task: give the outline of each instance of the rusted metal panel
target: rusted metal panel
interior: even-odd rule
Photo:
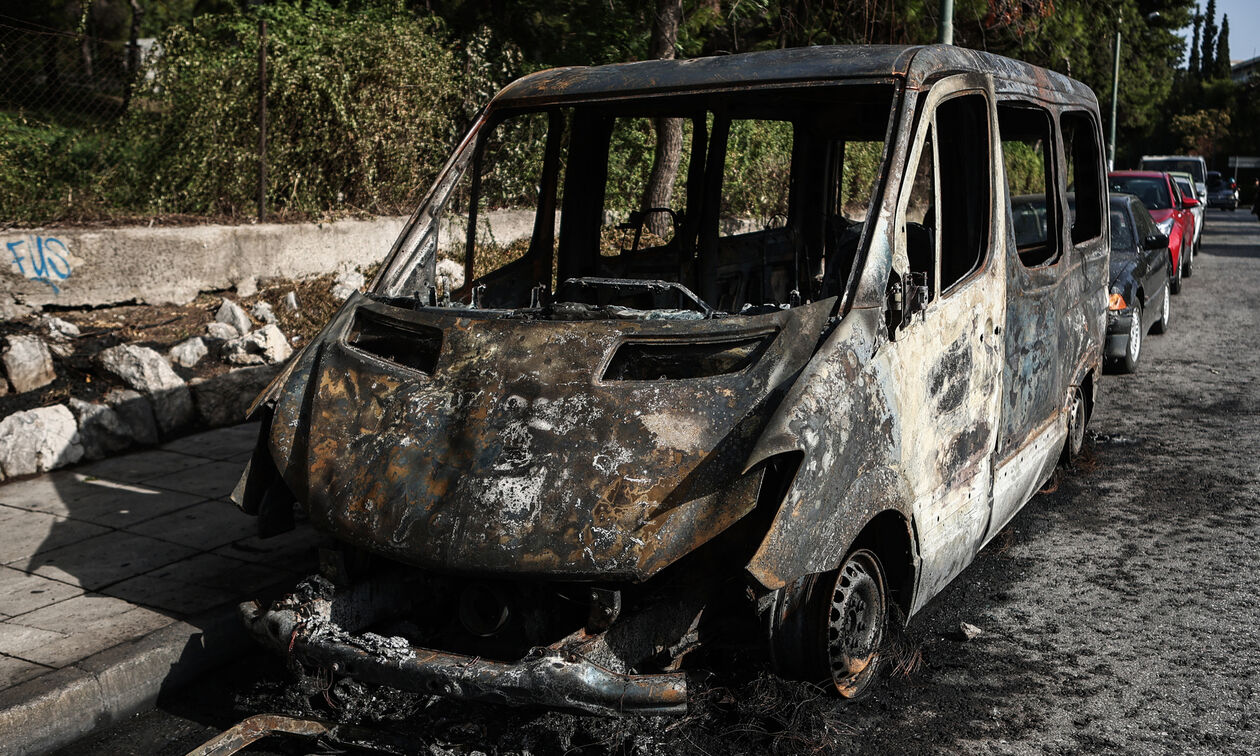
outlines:
[[[508,662],[414,646],[404,638],[361,633],[357,629],[409,602],[406,583],[378,575],[379,584],[336,593],[307,584],[265,610],[253,601],[240,605],[246,625],[260,641],[308,665],[369,682],[409,691],[510,705],[542,705],[597,714],[680,714],[686,712],[686,677],[683,673],[622,674],[592,661],[588,635],[579,632],[549,646],[534,648],[520,661]]]
[[[366,549],[414,565],[453,571],[644,580],[709,540],[752,509],[760,477],[741,468],[778,396],[814,350],[831,301],[749,318],[685,322],[545,322],[426,310],[405,310],[356,298],[347,310],[380,315],[369,327],[383,329],[427,326],[441,333],[441,352],[430,375],[408,368],[346,343],[355,327],[350,318],[311,362],[305,390],[285,391],[274,409],[272,440],[285,478],[316,526]],[[608,380],[604,374],[617,351],[636,344],[686,346],[751,338],[766,341],[758,360],[740,371],[692,380]]]
[[[291,717],[273,714],[262,714],[250,717],[195,749],[188,752],[187,756],[226,756],[239,752],[258,740],[275,735],[288,735],[311,738],[334,734],[337,726],[317,720]]]

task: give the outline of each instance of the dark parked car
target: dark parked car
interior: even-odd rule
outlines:
[[[1239,203],[1239,192],[1237,182],[1234,177],[1226,177],[1216,171],[1208,171],[1206,183],[1208,190],[1207,202],[1209,207],[1221,208],[1235,211]]]
[[[1089,87],[1054,72],[971,49],[934,45],[806,48],[536,72],[503,88],[476,120],[390,252],[367,293],[354,295],[255,403],[261,438],[234,500],[273,531],[288,523],[296,501],[315,527],[341,544],[322,555],[321,575],[272,605],[243,606],[250,629],[289,659],[373,683],[457,697],[615,713],[681,713],[697,647],[720,653],[735,640],[764,645],[777,669],[858,698],[877,681],[894,624],[913,616],[958,575],[1081,444],[1101,367],[1107,295],[1108,215],[1098,102]],[[1032,159],[1020,191],[1036,192],[1049,220],[1014,240],[1003,156],[1008,148]],[[654,132],[672,121],[683,135],[680,180],[648,203]],[[512,244],[487,233],[505,207],[533,219],[530,233]],[[1062,187],[1064,166],[1074,176],[1075,204],[1070,209]],[[438,275],[447,260],[462,264],[464,281]]]
[[[1132,373],[1137,369],[1143,338],[1147,332],[1164,333],[1167,329],[1170,317],[1170,273],[1172,262],[1167,237],[1157,228],[1144,204],[1135,195],[1113,194],[1110,199],[1110,232],[1111,244],[1109,302],[1106,349],[1107,366],[1119,372]]]

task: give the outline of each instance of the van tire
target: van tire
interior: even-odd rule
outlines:
[[[1065,466],[1070,465],[1081,452],[1084,444],[1085,430],[1088,419],[1085,399],[1082,390],[1078,387],[1072,387],[1071,392],[1071,401],[1069,412],[1067,433],[1060,459],[1061,464]]]
[[[826,675],[835,691],[844,698],[860,699],[870,692],[878,680],[883,660],[883,646],[889,631],[889,594],[886,574],[879,558],[872,550],[859,549],[850,553],[838,569],[818,576],[824,590],[818,591],[821,629]]]

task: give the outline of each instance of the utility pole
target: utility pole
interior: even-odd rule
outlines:
[[[940,5],[940,16],[938,42],[942,44],[953,45],[953,22],[952,24],[954,5],[953,0],[941,0]]]
[[[259,134],[258,155],[259,159],[258,186],[258,220],[261,223],[266,221],[266,176],[267,172],[266,159],[266,38],[267,26],[265,18],[260,18],[258,29],[259,35],[258,58],[258,118]]]
[[[1121,33],[1118,27],[1115,33],[1112,98],[1108,148],[1108,171],[1114,170],[1118,92],[1119,71],[1120,67]]]
[[[1113,73],[1113,80],[1110,129],[1108,147],[1108,171],[1114,170],[1117,120],[1118,87],[1120,67],[1121,39],[1120,26],[1122,22],[1122,17],[1118,17],[1115,35]],[[1146,14],[1145,20],[1149,22],[1161,17],[1160,12],[1156,11]]]

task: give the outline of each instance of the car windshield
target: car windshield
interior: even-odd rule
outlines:
[[[574,102],[533,110],[490,110],[486,121],[473,131],[398,244],[373,292],[379,296],[441,303],[449,300],[492,309],[538,308],[545,302],[570,303],[621,313],[682,309],[694,317],[800,304],[842,294],[851,273],[882,167],[894,88],[880,83],[712,94],[642,97],[610,102]]]
[[[1212,171],[1207,173],[1207,179],[1206,183],[1209,189],[1218,189],[1222,183],[1222,178],[1219,172]]]
[[[1163,177],[1135,176],[1114,176],[1109,177],[1110,191],[1114,193],[1128,193],[1137,196],[1148,209],[1155,210],[1172,209],[1172,201],[1167,182]]]
[[[1198,179],[1205,178],[1201,160],[1196,159],[1178,158],[1164,158],[1160,159],[1143,159],[1140,167],[1144,170],[1174,172],[1185,172]]]

